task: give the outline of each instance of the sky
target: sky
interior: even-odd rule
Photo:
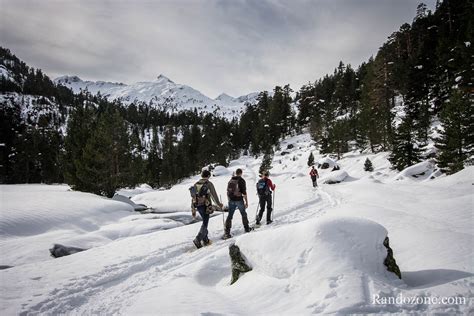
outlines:
[[[272,90],[275,85],[289,84],[296,91],[304,84],[318,79],[334,70],[340,60],[355,67],[376,53],[388,36],[406,22],[412,23],[419,0],[206,0],[75,0],[0,0],[0,46],[6,47],[29,65],[41,69],[52,78],[64,75],[76,75],[83,79],[130,83],[153,80],[161,73],[177,83],[189,85],[213,98],[224,92],[235,97],[257,91]],[[435,0],[425,1],[433,9]]]

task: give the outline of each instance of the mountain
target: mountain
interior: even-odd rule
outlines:
[[[76,76],[64,76],[56,78],[54,82],[72,89],[76,93],[86,90],[93,94],[99,93],[110,100],[121,99],[123,103],[127,104],[139,102],[144,102],[166,110],[172,112],[177,112],[183,110],[191,110],[195,109],[205,112],[212,112],[216,111],[223,116],[228,117],[239,117],[243,110],[246,103],[255,103],[258,93],[253,93],[235,98],[223,93],[215,99],[210,98],[199,91],[189,86],[176,83],[164,75],[160,74],[155,80],[134,83],[129,85],[122,83],[99,81],[85,81]]]

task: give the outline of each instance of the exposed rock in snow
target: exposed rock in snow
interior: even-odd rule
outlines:
[[[74,247],[70,247],[64,246],[60,244],[54,244],[53,248],[49,249],[51,256],[57,258],[70,255],[73,254],[84,251],[85,249]]]
[[[393,254],[393,251],[389,244],[389,237],[387,236],[383,242],[383,245],[386,247],[387,251],[387,256],[384,261],[384,265],[386,266],[388,271],[395,273],[400,279],[402,278],[400,270],[397,264]]]
[[[318,160],[317,164],[317,168],[320,169],[325,169],[334,168],[337,164],[334,160],[328,157],[321,158],[323,159]]]
[[[245,261],[240,251],[239,247],[234,244],[233,244],[229,246],[229,254],[231,259],[232,267],[232,276],[231,283],[229,284],[234,284],[239,278],[241,274],[251,271],[252,269]]]

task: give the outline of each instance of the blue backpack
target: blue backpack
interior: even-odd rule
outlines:
[[[268,195],[272,193],[271,192],[266,179],[261,179],[257,182],[256,186],[257,190],[257,194],[260,196]]]

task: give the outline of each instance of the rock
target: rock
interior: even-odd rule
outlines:
[[[146,205],[142,204],[137,204],[135,203],[127,197],[119,194],[115,194],[112,198],[113,200],[125,203],[131,205],[134,209],[135,211],[139,212],[147,210],[148,208]]]
[[[290,154],[290,153],[286,151],[282,151],[281,153],[281,157],[282,156],[289,154]]]
[[[13,267],[14,266],[4,265],[0,265],[0,270],[3,270],[8,269]]]
[[[395,273],[398,277],[400,279],[402,278],[400,270],[393,255],[393,251],[390,247],[389,244],[389,240],[388,235],[384,240],[383,244],[387,249],[387,256],[384,261],[384,265],[386,266],[388,271]]]
[[[240,251],[239,247],[234,244],[233,244],[229,246],[229,254],[231,258],[232,266],[232,277],[231,284],[234,284],[238,279],[242,273],[245,273],[251,271],[252,269],[245,261]]]
[[[291,149],[295,147],[294,146],[293,144],[288,144],[287,147],[287,149]]]
[[[72,254],[86,250],[86,249],[79,248],[75,247],[69,247],[58,244],[54,244],[53,247],[54,248],[49,249],[50,252],[53,257],[57,258],[70,255]]]
[[[338,166],[337,164],[333,167],[332,171],[335,171],[340,170],[339,164]]]

